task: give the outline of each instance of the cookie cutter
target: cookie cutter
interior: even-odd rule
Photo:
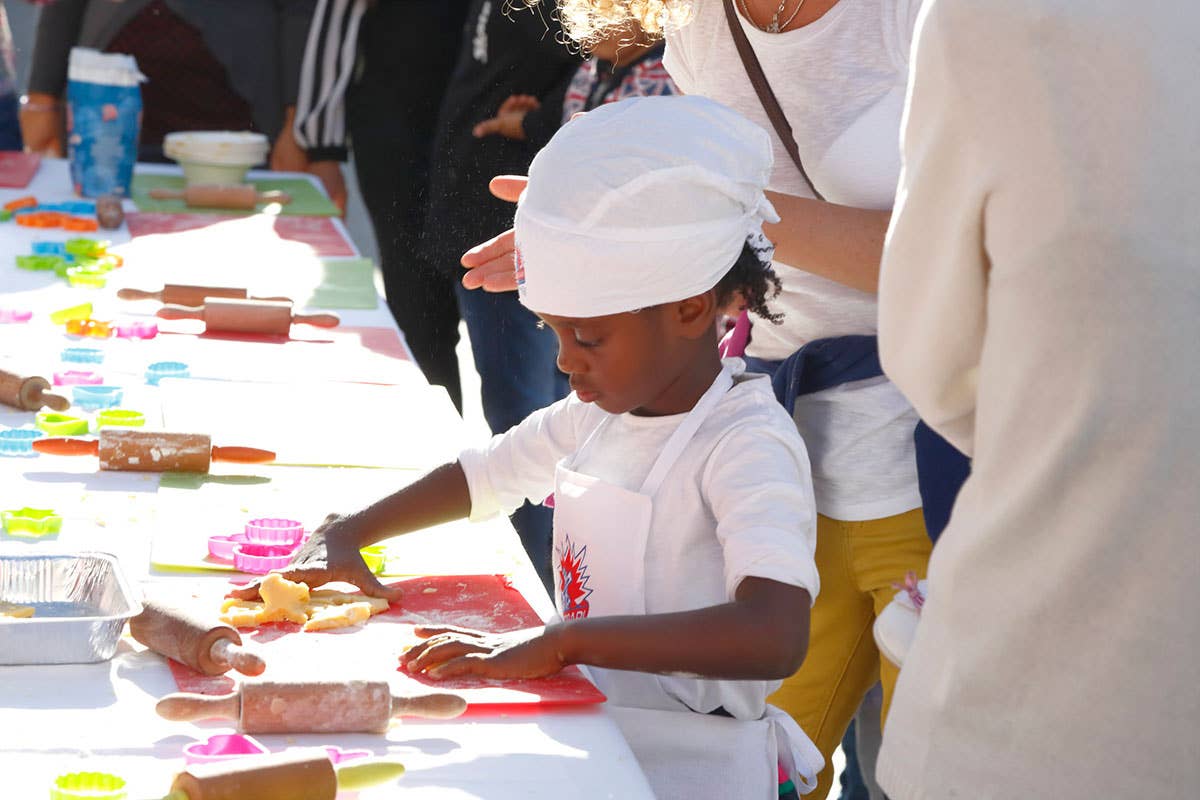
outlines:
[[[35,424],[37,428],[52,436],[69,436],[87,434],[89,425],[86,419],[56,412],[39,411],[35,416]]]
[[[32,317],[32,311],[23,309],[18,309],[0,308],[0,323],[21,323],[28,322]]]
[[[120,404],[123,397],[123,388],[109,385],[75,385],[73,389],[73,399],[75,405],[87,411],[94,411],[112,408]]]
[[[383,573],[387,558],[385,545],[372,545],[367,547],[360,549],[360,554],[368,568],[373,574],[379,575]]]
[[[15,263],[18,268],[30,271],[44,271],[57,270],[61,266],[65,269],[66,262],[61,256],[53,255],[32,254],[30,255],[19,255],[15,257]]]
[[[294,546],[298,544],[304,533],[302,522],[296,520],[284,518],[256,518],[247,522],[244,527],[244,535],[248,543],[255,544]]]
[[[77,256],[93,257],[105,254],[111,242],[104,240],[98,240],[85,237],[77,237],[69,239],[64,242],[64,248],[67,253]]]
[[[5,510],[0,513],[0,519],[6,532],[11,536],[26,538],[37,538],[58,533],[62,524],[62,518],[51,509],[38,509],[26,507],[25,508]]]
[[[55,324],[63,324],[73,320],[88,319],[92,313],[93,309],[92,303],[88,302],[55,311],[50,314],[50,320]]]
[[[98,385],[103,384],[103,377],[94,371],[67,370],[53,373],[53,381],[54,385]]]
[[[99,230],[98,220],[72,215],[63,217],[60,222],[61,227],[65,230],[79,232],[91,232]]]
[[[67,347],[60,353],[60,359],[65,362],[80,363],[101,363],[104,359],[104,354],[102,350],[96,348],[78,347]]]
[[[32,253],[36,255],[65,255],[66,251],[63,242],[55,241],[34,241],[31,246]]]
[[[117,336],[122,338],[151,339],[158,335],[158,328],[157,323],[153,322],[135,321],[118,323],[116,327],[116,332]]]
[[[71,214],[96,214],[96,206],[95,202],[86,200],[72,200],[57,202],[40,204],[39,208]]]
[[[3,205],[3,209],[11,212],[15,212],[24,209],[30,209],[38,207],[38,202],[35,196],[23,196],[7,202]]]
[[[244,533],[238,533],[230,535],[218,535],[210,536],[208,540],[208,553],[213,559],[225,562],[232,562],[234,558],[234,550],[235,546],[249,543]]]
[[[189,369],[186,363],[174,361],[154,362],[147,367],[145,375],[147,384],[158,385],[163,378],[189,378]]]
[[[115,774],[96,772],[77,772],[60,775],[54,781],[50,790],[50,800],[123,800],[127,799],[126,781]]]
[[[106,270],[101,270],[88,266],[74,266],[66,269],[66,278],[69,285],[75,288],[104,288],[107,283]]]
[[[11,456],[25,456],[36,455],[32,448],[32,442],[45,435],[42,431],[29,429],[9,429],[0,431],[0,455]]]
[[[233,562],[236,569],[243,572],[254,574],[266,574],[272,570],[285,568],[290,562],[291,557],[299,546],[255,544],[244,543],[235,545],[233,549]]]
[[[112,334],[112,326],[110,322],[86,318],[84,319],[74,319],[66,321],[66,334],[78,336],[86,336],[96,338],[109,338]]]
[[[96,421],[97,428],[106,427],[143,427],[145,423],[145,414],[134,410],[110,407],[101,411],[97,414]]]
[[[218,762],[249,755],[259,755],[269,753],[268,749],[252,737],[240,734],[218,734],[209,737],[206,741],[190,743],[183,748],[185,763],[189,765]]]

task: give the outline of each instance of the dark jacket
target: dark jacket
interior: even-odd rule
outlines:
[[[163,0],[169,9],[197,28],[213,56],[225,67],[232,87],[250,106],[256,127],[273,140],[281,128],[284,107],[296,102],[301,63],[315,0]],[[148,5],[151,0],[59,0],[41,9],[32,60],[28,91],[62,96],[66,88],[69,52],[73,45],[103,50],[124,26]]]

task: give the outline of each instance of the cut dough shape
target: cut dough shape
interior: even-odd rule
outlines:
[[[0,618],[21,619],[25,619],[33,617],[35,612],[35,607],[0,601]]]
[[[220,619],[227,624],[241,628],[255,627],[266,622],[285,621],[302,625],[305,631],[327,630],[361,624],[371,616],[386,611],[390,605],[383,599],[329,590],[310,591],[305,584],[288,581],[277,574],[268,574],[259,586],[262,602],[228,598],[222,603]]]

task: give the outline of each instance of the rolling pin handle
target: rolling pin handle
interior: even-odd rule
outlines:
[[[286,192],[278,190],[272,190],[260,193],[256,196],[259,203],[278,203],[282,205],[288,204],[292,202],[292,197]]]
[[[467,707],[465,699],[458,695],[446,693],[436,693],[426,695],[409,697],[393,695],[391,699],[391,713],[392,717],[401,716],[409,716],[442,719],[447,719],[457,717],[464,713]]]
[[[193,721],[214,718],[238,719],[240,715],[240,696],[236,693],[219,696],[213,696],[185,693],[175,693],[163,697],[156,705],[156,711],[160,717],[173,721]]]
[[[252,464],[273,462],[276,458],[276,452],[255,448],[232,446],[212,446],[212,459],[216,461]]]
[[[123,288],[117,291],[118,298],[125,300],[163,300],[163,291],[157,291],[153,292],[132,288]]]
[[[54,411],[62,412],[68,410],[71,404],[69,399],[63,396],[57,394],[46,392],[42,392],[39,400]]]
[[[340,323],[340,318],[335,314],[323,313],[325,314],[301,314],[293,315],[292,320],[292,324],[308,324],[316,327],[329,328],[337,327]]]
[[[251,676],[261,675],[266,670],[266,664],[261,656],[226,638],[221,638],[213,642],[210,651],[210,655],[215,662],[227,664],[240,673]]]
[[[68,456],[89,455],[95,456],[99,454],[99,441],[73,438],[53,437],[55,438],[35,439],[32,443],[32,449],[39,453]]]
[[[163,306],[156,311],[156,316],[167,320],[186,319],[204,320],[204,307],[191,307],[171,304],[163,305]]]

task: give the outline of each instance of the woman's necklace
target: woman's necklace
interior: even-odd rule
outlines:
[[[782,30],[787,28],[796,17],[804,4],[805,0],[800,0],[793,12],[784,22],[780,23],[780,16],[783,12],[787,4],[788,0],[781,0],[778,7],[774,13],[770,22],[763,30],[769,33],[778,33]],[[743,12],[747,18],[754,24],[753,19],[750,14],[746,4],[746,0],[741,0]]]

